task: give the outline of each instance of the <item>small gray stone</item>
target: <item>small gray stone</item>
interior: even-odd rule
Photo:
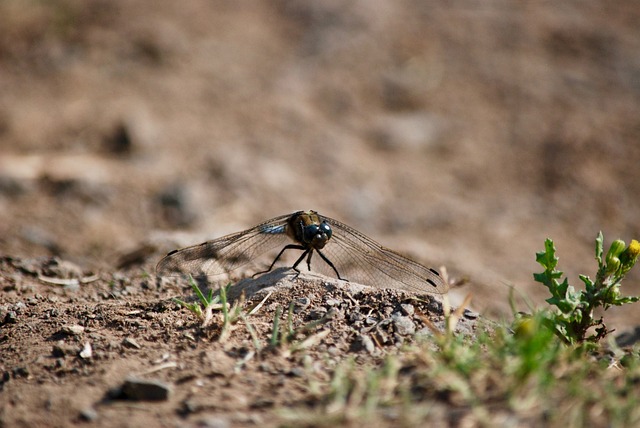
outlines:
[[[27,307],[25,303],[21,301],[17,302],[13,305],[13,310],[17,312],[20,312],[26,309],[26,307]]]
[[[400,336],[412,335],[415,333],[416,329],[415,323],[409,317],[405,316],[399,316],[394,314],[392,318],[396,331]]]
[[[79,354],[79,357],[83,359],[89,359],[92,357],[93,353],[91,345],[89,342],[86,342],[83,347]]]
[[[299,297],[301,298],[297,298],[294,302],[294,308],[293,310],[296,314],[301,312],[307,308],[310,305],[311,301],[309,298],[305,297]]]
[[[413,305],[404,303],[405,304],[401,304],[400,306],[404,315],[406,315],[410,317],[414,315],[415,311],[415,309]]]
[[[323,307],[319,307],[312,309],[309,314],[309,317],[313,320],[319,319],[326,315],[327,311],[327,309]]]
[[[141,346],[132,338],[126,337],[128,338],[123,339],[122,344],[125,346],[130,348],[141,349]]]
[[[197,426],[205,428],[226,428],[230,427],[229,421],[223,417],[217,416],[208,416],[203,418],[198,422]]]
[[[98,415],[97,411],[93,408],[89,407],[84,409],[80,411],[80,417],[82,420],[92,422],[90,421],[95,421],[98,419]]]
[[[171,386],[161,381],[141,379],[131,377],[126,379],[122,387],[122,395],[127,399],[139,401],[160,401],[167,400],[171,392]]]
[[[369,325],[370,326],[375,325],[378,321],[375,317],[369,316],[368,315],[365,319],[365,324]]]
[[[373,356],[375,349],[375,345],[373,341],[370,336],[362,334],[358,336],[356,340],[354,350],[364,350]]]
[[[77,325],[66,325],[61,328],[62,333],[70,335],[80,335],[84,332],[85,328],[83,326]]]

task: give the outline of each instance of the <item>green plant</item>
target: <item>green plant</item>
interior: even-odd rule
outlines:
[[[205,296],[191,275],[189,277],[189,284],[198,297],[198,301],[193,303],[189,303],[177,298],[173,299],[176,303],[192,312],[202,320],[205,321],[205,313],[207,309],[213,307],[220,308],[220,295],[216,296],[213,295],[213,289],[210,289],[208,295]]]
[[[594,281],[586,275],[579,276],[585,285],[585,290],[576,291],[574,287],[570,285],[566,277],[560,282],[563,272],[556,269],[558,262],[553,241],[549,238],[545,242],[545,250],[536,254],[536,261],[544,268],[544,272],[534,274],[534,279],[548,288],[552,297],[546,300],[549,304],[557,306],[557,310],[549,316],[547,324],[555,333],[567,343],[596,342],[603,338],[610,332],[605,325],[601,316],[598,320],[594,318],[594,310],[601,307],[604,311],[612,306],[618,306],[639,301],[640,297],[623,296],[620,291],[621,283],[625,276],[635,264],[640,253],[640,243],[634,239],[627,247],[623,240],[614,240],[603,260],[603,236],[601,231],[595,240],[595,257],[598,264],[598,270]],[[588,336],[590,328],[595,328],[595,333]]]
[[[222,314],[223,322],[219,340],[225,339],[229,333],[231,325],[240,318],[244,301],[243,295],[230,307],[227,300],[227,292],[231,284],[220,287],[219,294],[214,296],[212,288],[206,296],[192,277],[190,275],[189,280],[189,284],[198,297],[198,301],[191,304],[176,298],[175,302],[191,311],[202,320],[202,325],[206,326],[210,324],[213,317],[213,310],[220,310]]]

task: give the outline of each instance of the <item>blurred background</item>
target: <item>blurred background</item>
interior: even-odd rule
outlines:
[[[547,290],[532,282],[532,273],[541,270],[534,260],[546,237],[555,239],[562,268],[579,287],[578,272],[594,276],[593,242],[600,229],[607,240],[639,238],[640,143],[640,3],[633,1],[506,2],[502,1],[305,1],[299,0],[253,1],[0,0],[0,254],[18,257],[59,256],[89,270],[114,270],[123,256],[142,248],[147,271],[171,246],[192,244],[246,228],[271,217],[310,208],[351,225],[384,244],[433,267],[445,266],[453,277],[469,277],[469,284],[452,291],[454,299],[473,292],[473,308],[493,318],[509,314],[509,290],[542,306]],[[637,323],[640,316],[633,306],[609,310],[610,327],[624,328]],[[629,294],[640,294],[639,274],[632,272],[623,289]]]

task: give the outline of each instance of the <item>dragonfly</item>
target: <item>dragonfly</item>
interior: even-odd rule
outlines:
[[[248,229],[196,245],[169,252],[157,265],[156,270],[159,275],[184,274],[214,276],[231,272],[272,250],[281,249],[267,270],[258,273],[253,276],[271,271],[286,251],[298,250],[302,252],[290,268],[300,274],[298,267],[304,260],[308,270],[312,272],[312,256],[317,253],[319,258],[313,259],[313,270],[326,275],[334,275],[339,279],[380,288],[393,288],[417,293],[442,294],[447,293],[448,285],[436,270],[425,266],[381,245],[358,231],[343,223],[310,210],[297,212],[276,217]]]

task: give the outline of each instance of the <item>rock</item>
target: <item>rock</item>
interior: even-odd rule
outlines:
[[[85,332],[85,328],[83,326],[77,325],[66,325],[62,327],[61,332],[68,335],[80,335]]]
[[[163,401],[168,399],[171,392],[171,386],[161,381],[141,379],[131,377],[126,379],[121,389],[121,396],[126,399],[138,401]]]
[[[393,323],[397,333],[402,336],[412,335],[415,333],[416,329],[415,323],[409,317],[396,314],[392,316]]]
[[[2,324],[12,324],[17,323],[17,315],[15,311],[8,311],[5,316],[3,320]]]
[[[91,344],[88,342],[86,342],[83,347],[79,354],[79,357],[83,359],[89,359],[91,358],[93,354]]]
[[[304,310],[310,305],[311,301],[309,298],[305,297],[299,297],[301,298],[297,298],[294,302],[294,310],[293,308],[294,313],[298,314]]]
[[[89,407],[82,410],[81,410],[79,415],[81,420],[87,421],[90,422],[95,421],[98,419],[98,415],[97,411],[93,408]]]
[[[327,311],[327,309],[323,307],[318,307],[313,309],[312,309],[309,314],[309,318],[313,320],[316,320],[321,318],[326,315]]]
[[[122,344],[123,346],[131,348],[140,349],[141,349],[141,345],[136,342],[135,339],[127,337],[128,338],[123,339]]]
[[[400,305],[401,309],[404,314],[405,315],[410,317],[414,315],[415,311],[415,309],[413,305],[404,303]]]
[[[356,337],[356,339],[351,346],[351,350],[355,352],[365,351],[372,355],[374,354],[375,350],[375,345],[373,341],[370,336],[362,334]]]

